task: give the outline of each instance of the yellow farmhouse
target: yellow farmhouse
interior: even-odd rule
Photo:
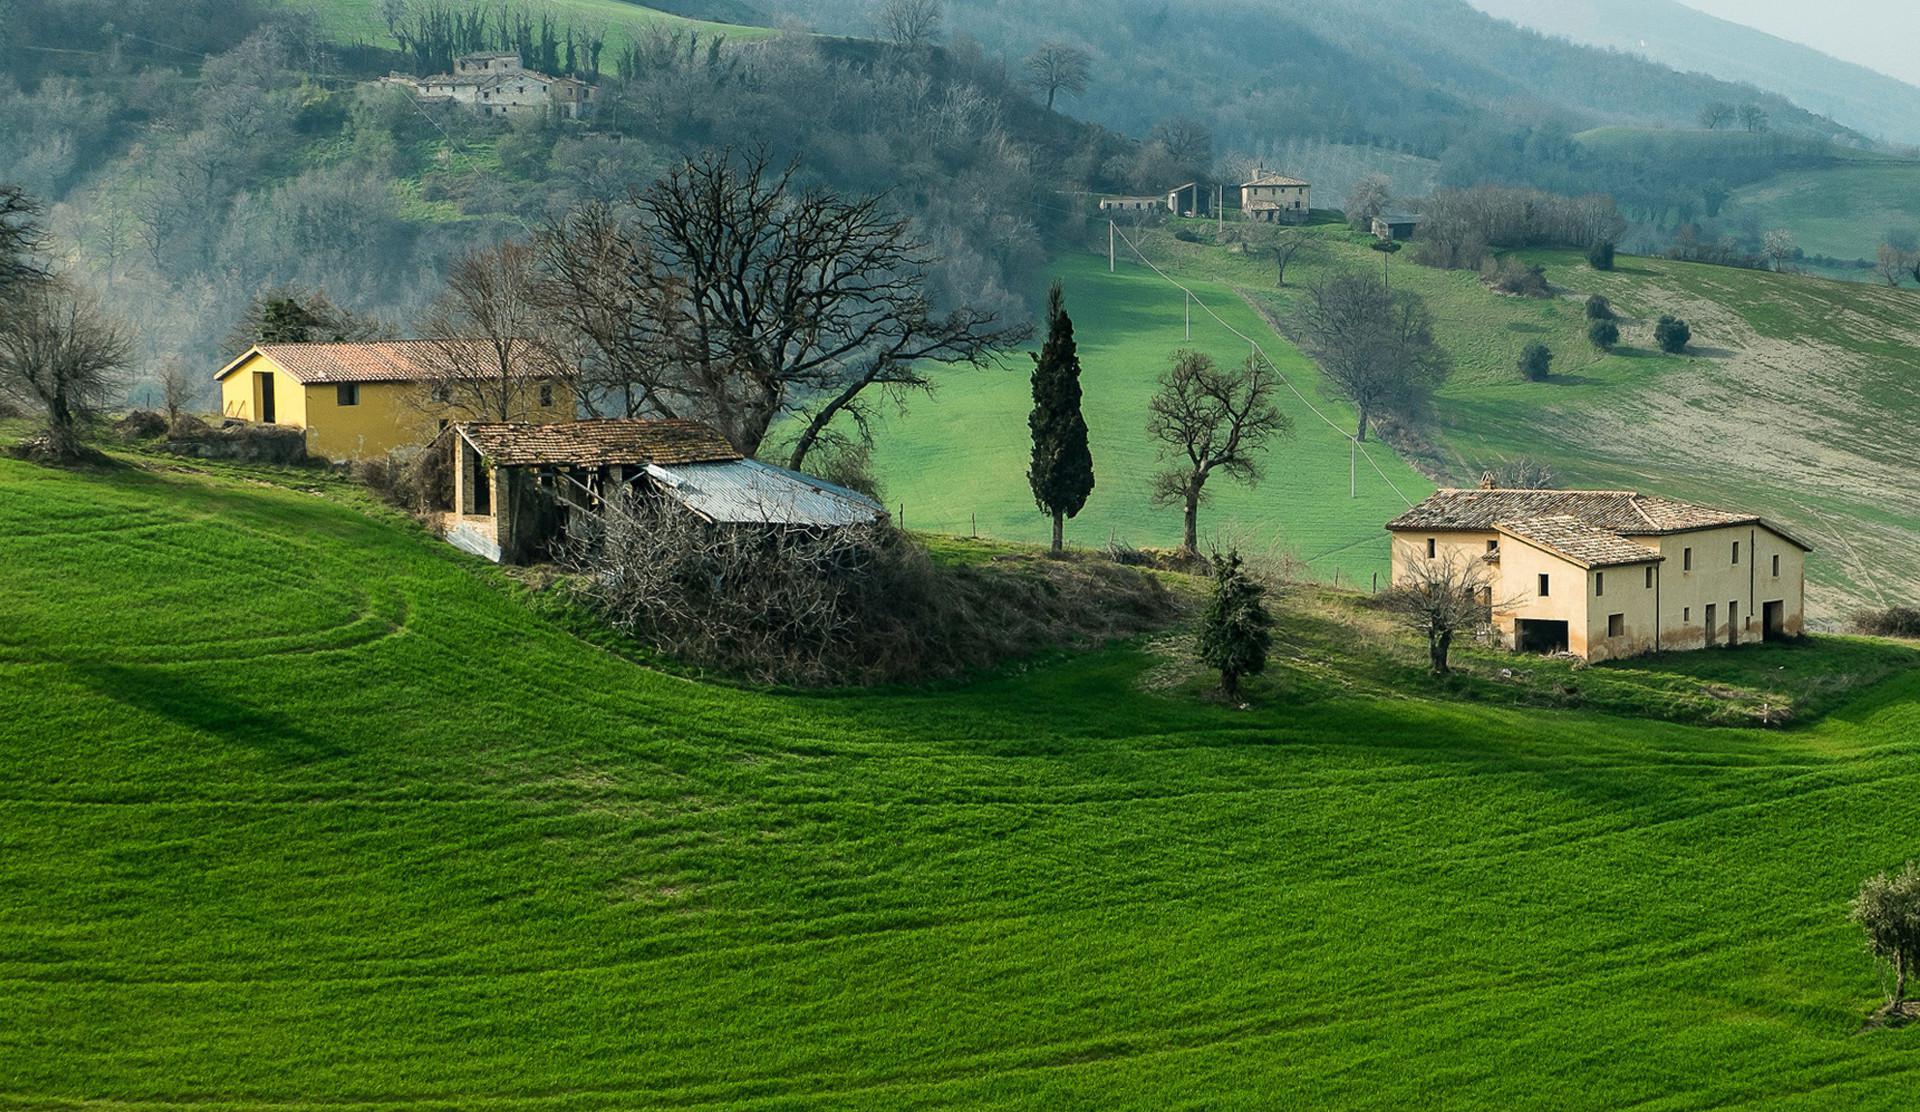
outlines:
[[[1443,489],[1387,526],[1392,538],[1393,579],[1401,583],[1421,561],[1482,561],[1490,575],[1489,599],[1498,636],[1515,652],[1564,652],[1595,661],[1662,651],[1685,650],[1799,636],[1804,629],[1806,544],[1761,517],[1625,491]]]
[[[217,372],[224,418],[304,429],[309,454],[333,460],[352,460],[382,456],[396,448],[426,443],[449,424],[476,416],[457,402],[456,391],[447,388],[449,346],[439,341],[414,340],[348,343],[258,344]],[[511,419],[524,422],[551,423],[575,420],[575,398],[564,380],[529,380],[513,391]],[[472,377],[479,378],[493,357],[476,342],[471,359],[460,361],[473,367]]]

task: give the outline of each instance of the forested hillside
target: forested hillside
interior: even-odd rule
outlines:
[[[1920,143],[1920,88],[1808,47],[1698,11],[1676,0],[1470,0],[1476,8],[1526,27],[1588,45],[1634,53],[1680,70],[1701,72],[1771,90],[1866,134],[1899,143]]]
[[[619,197],[653,179],[675,158],[709,145],[763,146],[776,161],[799,159],[803,181],[855,193],[886,193],[938,258],[933,293],[1020,318],[1044,250],[1036,203],[1055,201],[1055,188],[1097,189],[1131,148],[1123,139],[1045,111],[977,51],[890,56],[865,43],[798,36],[734,36],[634,7],[632,24],[569,22],[566,6],[474,6],[549,17],[558,65],[575,64],[574,34],[603,33],[601,112],[587,124],[546,119],[486,120],[450,106],[426,107],[369,79],[418,62],[395,41],[344,43],[340,18],[369,16],[372,0],[305,10],[234,0],[139,6],[110,28],[90,0],[30,0],[26,36],[10,41],[10,61],[27,58],[0,81],[0,181],[16,181],[47,204],[57,247],[138,326],[149,371],[175,359],[207,366],[249,299],[265,288],[289,284],[325,289],[335,301],[404,329],[440,289],[448,261],[464,250],[527,234],[577,201]]]

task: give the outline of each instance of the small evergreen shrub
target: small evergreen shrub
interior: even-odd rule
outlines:
[[[1671,354],[1679,354],[1685,352],[1692,337],[1690,326],[1683,320],[1671,315],[1663,315],[1656,326],[1654,337],[1657,344],[1662,351]]]
[[[1599,271],[1611,271],[1615,269],[1615,261],[1616,247],[1612,241],[1602,241],[1593,245],[1587,252],[1587,260],[1592,268]]]
[[[1609,299],[1602,295],[1594,294],[1587,299],[1585,305],[1585,314],[1587,319],[1593,321],[1612,321],[1617,319],[1617,315],[1611,306]]]
[[[1519,359],[1518,366],[1523,376],[1530,381],[1544,381],[1549,377],[1554,354],[1544,343],[1536,341],[1527,345]]]
[[[1223,556],[1213,556],[1213,591],[1198,634],[1199,655],[1205,664],[1220,671],[1222,693],[1229,697],[1237,697],[1242,676],[1258,674],[1264,670],[1271,641],[1272,619],[1263,602],[1264,588],[1247,572],[1236,549]]]
[[[1620,329],[1613,320],[1594,320],[1588,330],[1588,337],[1593,346],[1600,351],[1609,352],[1620,342]]]

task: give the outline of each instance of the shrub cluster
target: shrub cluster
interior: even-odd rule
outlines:
[[[1617,319],[1617,314],[1613,309],[1608,298],[1602,295],[1595,294],[1588,297],[1585,303],[1585,317],[1591,321],[1612,321]]]
[[[1591,344],[1601,352],[1610,352],[1620,341],[1620,329],[1614,320],[1593,320],[1589,326],[1588,337]]]
[[[1866,635],[1910,639],[1920,639],[1920,608],[1904,606],[1896,606],[1885,609],[1862,611],[1853,617],[1853,624],[1857,631]]]
[[[1482,280],[1497,291],[1512,295],[1539,298],[1551,297],[1551,287],[1545,275],[1545,267],[1540,265],[1528,265],[1509,255],[1496,263],[1488,263],[1483,267]]]
[[[1544,381],[1549,377],[1554,354],[1544,343],[1535,341],[1528,344],[1519,359],[1518,366],[1523,376],[1530,381]]]
[[[1615,269],[1616,253],[1616,245],[1610,240],[1604,240],[1596,243],[1587,250],[1587,260],[1592,268],[1599,271],[1611,271]]]
[[[1172,598],[1158,578],[1102,561],[1016,560],[977,565],[937,564],[914,539],[886,524],[825,530],[714,526],[671,504],[634,496],[615,508],[561,557],[572,572],[573,596],[614,627],[677,659],[765,682],[815,686],[912,682],[959,674],[1078,639],[1127,635],[1157,628],[1173,610]]]
[[[1663,315],[1657,323],[1654,334],[1656,343],[1662,351],[1671,354],[1679,354],[1685,352],[1692,337],[1691,329],[1687,322],[1671,315]]]

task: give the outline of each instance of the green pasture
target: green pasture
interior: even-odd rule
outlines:
[[[69,474],[0,462],[0,1106],[41,1109],[412,1109],[1111,1107],[1907,1108],[1920,1073],[1920,1030],[1862,1032],[1883,985],[1843,913],[1860,876],[1920,853],[1920,683],[1910,671],[1835,701],[1791,731],[1708,728],[1545,708],[1499,709],[1474,693],[1350,672],[1351,640],[1289,616],[1274,669],[1243,710],[1154,682],[1159,650],[1125,643],[928,691],[795,695],[702,684],[648,670],[582,641],[523,604],[507,578],[380,509],[340,478],[138,459],[139,469]],[[1891,650],[1815,648],[1779,668],[1851,667]]]
[[[1224,282],[1199,280],[1192,287],[1203,303],[1241,333],[1256,338],[1281,373],[1306,399],[1282,388],[1275,401],[1294,423],[1291,437],[1275,440],[1266,454],[1264,479],[1251,489],[1216,476],[1200,518],[1203,537],[1266,555],[1292,554],[1326,580],[1366,584],[1387,565],[1385,523],[1433,488],[1386,447],[1370,439],[1361,458],[1351,450],[1352,410],[1323,391],[1313,367]],[[1091,433],[1097,485],[1085,510],[1068,525],[1069,542],[1092,548],[1116,539],[1136,546],[1172,547],[1180,541],[1180,509],[1151,506],[1148,484],[1159,463],[1156,446],[1146,435],[1147,402],[1177,349],[1191,347],[1229,365],[1248,358],[1250,346],[1196,306],[1188,340],[1186,296],[1137,262],[1124,260],[1110,275],[1105,256],[1073,255],[1057,262],[1083,365],[1083,407]],[[941,371],[937,394],[886,416],[879,428],[876,458],[889,504],[902,511],[909,528],[945,532],[979,534],[1021,541],[1045,540],[1051,524],[1035,506],[1026,477],[1031,452],[1029,360],[1018,353],[1001,368]]]

